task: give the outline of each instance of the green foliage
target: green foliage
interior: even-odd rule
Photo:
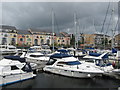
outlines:
[[[70,45],[73,46],[74,46],[75,42],[75,36],[73,34],[72,37],[70,40]]]

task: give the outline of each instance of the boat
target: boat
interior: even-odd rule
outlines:
[[[87,62],[91,62],[91,59],[93,61],[93,65],[95,65],[99,68],[105,72],[103,73],[110,72],[113,70],[114,70],[114,68],[109,59],[108,56],[109,55],[108,52],[106,52],[101,54],[97,53],[88,53],[90,54],[85,56],[81,59],[84,59],[84,61],[87,60]]]
[[[13,60],[19,61],[25,63],[29,63],[32,69],[32,71],[36,73],[36,68],[37,70],[36,66],[37,68],[37,64],[30,62],[30,63],[26,61],[26,57],[24,56],[26,56],[26,52],[24,51],[20,53],[16,53],[15,55],[11,56],[4,56],[4,59]]]
[[[31,63],[35,63],[41,65],[46,65],[50,58],[50,56],[54,55],[55,54],[59,54],[57,53],[62,54],[69,54],[69,51],[64,49],[60,49],[58,50],[55,52],[50,54],[52,55],[44,54],[39,52],[35,52],[26,54],[26,61]]]
[[[28,54],[24,57],[26,57],[26,61],[32,63],[40,64],[41,65],[45,65],[49,60],[49,56],[47,56],[39,52],[35,52],[31,53],[26,53]]]
[[[18,52],[16,51],[18,51],[16,47],[12,45],[0,45],[0,51],[3,55],[8,54],[14,54]]]
[[[105,71],[102,69],[100,65],[96,65],[95,63],[87,62],[86,63],[84,59],[84,61],[80,61],[76,58],[70,55],[66,54],[55,54],[51,56],[49,61],[45,67],[44,66],[43,71],[49,72],[52,73],[66,76],[80,78],[91,78],[93,77],[102,75]]]
[[[3,86],[19,82],[31,79],[35,77],[36,77],[35,73],[34,75],[33,72],[29,64],[27,63],[22,62],[14,60],[6,59],[2,59],[0,62],[0,86]]]
[[[90,52],[88,50],[88,54],[82,58],[89,59],[97,59],[108,58],[108,52],[105,52],[101,54],[102,53],[98,53]]]

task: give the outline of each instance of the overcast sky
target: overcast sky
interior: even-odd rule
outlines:
[[[55,14],[54,20],[55,22],[55,30],[56,32],[63,31],[73,33],[74,31],[74,12],[76,12],[77,16],[77,21],[78,19],[79,23],[78,33],[82,32],[85,33],[90,33],[101,32],[103,21],[104,20],[107,9],[109,2],[2,2],[2,23],[0,23],[1,24],[6,25],[10,25],[14,26],[19,29],[26,29],[30,28],[41,29],[51,29],[52,27],[51,15],[52,7]],[[114,14],[114,22],[111,22],[107,33],[111,33],[112,25],[112,23],[115,27],[118,17],[118,3],[114,3],[114,9],[115,7]],[[108,12],[104,29],[104,31],[105,33],[109,24],[108,22],[109,22],[112,10],[111,10],[113,6],[113,3],[110,3],[110,6]],[[93,23],[94,21],[95,25]]]

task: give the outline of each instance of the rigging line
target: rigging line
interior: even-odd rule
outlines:
[[[118,27],[119,18],[116,23],[115,30],[116,32],[117,30],[117,25]]]
[[[56,15],[53,16],[55,16],[55,20],[58,32],[59,34],[60,31],[57,20]]]
[[[106,13],[103,23],[101,31],[102,34],[104,27],[105,23],[108,13],[108,11],[110,6],[110,2],[109,2]]]
[[[115,30],[116,32],[117,30],[117,25],[118,27],[119,18],[116,23]],[[113,35],[114,37],[115,33],[115,31]]]
[[[112,17],[112,12],[110,18],[108,25],[107,30],[105,34],[107,34],[107,32],[108,32],[111,21]]]
[[[95,23],[95,19],[93,19],[93,23],[95,31],[96,33],[97,31],[96,24]]]

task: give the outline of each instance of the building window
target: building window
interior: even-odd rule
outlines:
[[[61,41],[64,42],[64,40]]]
[[[29,38],[29,36],[25,36],[28,38]]]
[[[47,45],[49,45],[50,44],[50,40],[48,38],[47,40]]]
[[[22,37],[25,37],[23,34]]]
[[[60,40],[57,41],[60,42]]]
[[[2,38],[2,43],[4,46],[7,42],[7,39],[6,38]]]
[[[31,41],[30,37],[29,39],[28,37],[27,41]]]
[[[34,45],[38,45],[38,40],[36,38],[34,41]]]
[[[35,37],[38,38],[39,38],[39,36]]]
[[[5,34],[4,36],[7,37],[9,35]]]
[[[11,41],[11,45],[15,45],[15,41],[16,42],[14,37],[13,39],[12,37]]]
[[[44,44],[44,39],[41,39],[41,44]]]
[[[22,38],[20,38],[20,41],[24,41],[24,39]]]
[[[42,38],[42,36],[39,37]]]
[[[16,35],[13,36],[16,37]]]

